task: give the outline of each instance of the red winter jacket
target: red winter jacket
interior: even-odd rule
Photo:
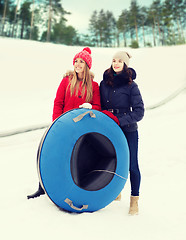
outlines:
[[[81,82],[79,86],[78,96],[75,96],[75,92],[71,97],[69,83],[69,76],[65,76],[67,77],[63,78],[59,86],[57,91],[55,101],[54,99],[53,115],[52,117],[53,121],[57,118],[62,114],[67,111],[80,107],[78,106],[86,102],[86,92],[83,98],[81,95],[82,88],[81,86]],[[92,105],[92,109],[101,110],[100,97],[99,87],[97,82],[94,82],[92,79],[93,91],[93,97],[92,101],[88,102]]]

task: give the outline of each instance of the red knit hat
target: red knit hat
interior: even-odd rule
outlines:
[[[90,69],[91,69],[92,63],[91,51],[90,48],[87,47],[85,48],[80,52],[76,54],[73,60],[73,66],[74,64],[76,59],[79,58],[83,59],[87,64],[89,68]]]

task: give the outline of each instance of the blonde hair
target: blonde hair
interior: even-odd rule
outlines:
[[[83,98],[86,92],[86,102],[90,102],[92,100],[93,94],[92,81],[91,76],[88,65],[86,63],[85,67],[84,74],[82,81],[82,96]],[[73,75],[71,75],[70,80],[70,89],[71,97],[75,92],[75,96],[78,96],[78,93],[80,81],[79,82],[77,74],[74,69]]]

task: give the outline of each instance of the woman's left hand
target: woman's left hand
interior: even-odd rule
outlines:
[[[80,108],[92,109],[92,105],[89,103],[84,103],[81,105],[79,105],[79,109]]]

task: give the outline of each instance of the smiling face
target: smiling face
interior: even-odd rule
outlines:
[[[124,64],[124,63],[121,59],[117,58],[114,58],[112,62],[112,66],[113,70],[117,73],[119,73],[123,70]]]
[[[85,69],[85,66],[86,64],[84,60],[80,58],[77,58],[74,63],[74,69],[77,74],[83,74]]]

